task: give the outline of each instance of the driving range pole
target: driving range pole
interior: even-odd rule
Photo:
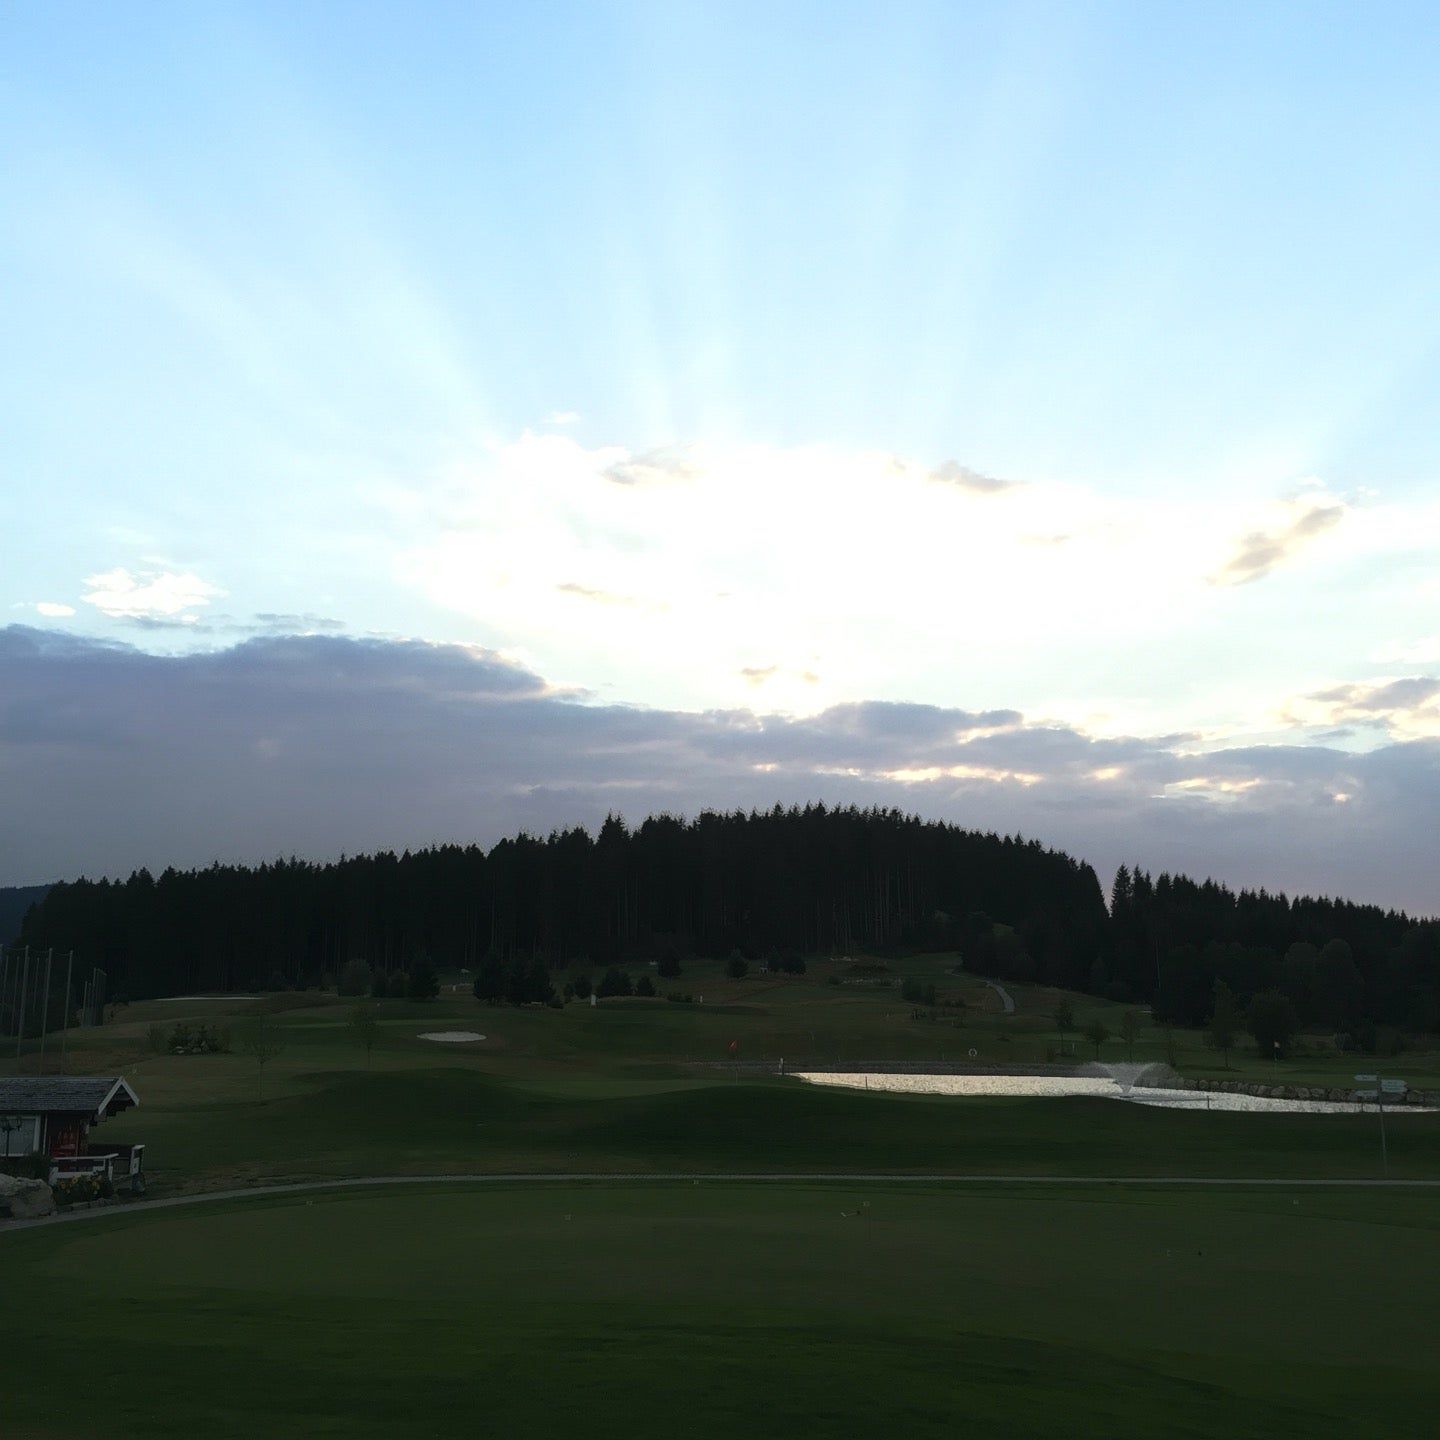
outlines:
[[[44,996],[41,1007],[40,1027],[41,1031],[38,1073],[43,1073],[43,1066],[49,1017],[48,1013],[53,963],[53,946],[47,952]],[[38,961],[37,963],[37,980],[38,978]]]
[[[67,964],[64,1011],[62,1018],[62,1032],[60,1062],[60,1073],[64,1075],[66,1055],[66,1041],[68,1033],[68,1022],[70,1006],[71,986],[74,954],[73,949],[69,953]]]
[[[21,980],[18,994],[16,1052],[16,1062],[18,1070],[20,1060],[24,1026],[24,1006],[25,992],[28,982],[29,947],[28,944],[25,948]]]

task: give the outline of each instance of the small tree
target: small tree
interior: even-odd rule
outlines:
[[[1133,1060],[1133,1047],[1141,1027],[1141,1017],[1137,1011],[1127,1010],[1122,1013],[1119,1022],[1119,1034],[1126,1044],[1127,1048],[1127,1059]]]
[[[656,988],[649,975],[643,975],[636,981],[634,992],[637,997],[654,997],[656,993]]]
[[[1083,1032],[1085,1039],[1095,1047],[1095,1055],[1097,1062],[1100,1057],[1101,1046],[1110,1037],[1110,1032],[1103,1022],[1097,1019],[1086,1024]]]
[[[617,996],[628,996],[632,994],[632,984],[628,974],[617,967],[611,967],[606,970],[596,990],[598,997],[602,999]]]
[[[271,1016],[262,1013],[255,1016],[242,1035],[241,1049],[256,1061],[259,1098],[263,1104],[263,1080],[264,1068],[269,1061],[279,1055],[284,1050],[284,1038],[275,1025]]]
[[[657,969],[660,976],[666,978],[673,978],[679,976],[681,972],[679,958],[673,950],[667,950],[664,955],[660,958]]]
[[[365,1050],[367,1067],[370,1062],[371,1053],[378,1037],[378,1023],[374,1005],[362,1001],[352,1008],[347,1023],[353,1039]]]
[[[1212,1012],[1207,1031],[1207,1039],[1212,1048],[1221,1051],[1226,1069],[1230,1068],[1229,1054],[1241,1029],[1241,1018],[1237,1000],[1225,981],[1217,979],[1214,985]]]
[[[1061,1040],[1061,1047],[1063,1052],[1067,1033],[1075,1029],[1075,1017],[1073,1004],[1069,998],[1062,998],[1057,1004],[1053,1014],[1054,1023]]]
[[[725,970],[726,975],[732,979],[741,979],[748,973],[749,965],[745,959],[736,952],[726,963]]]
[[[1277,1058],[1283,1058],[1298,1027],[1298,1020],[1292,1003],[1284,993],[1278,990],[1271,989],[1259,993],[1252,999],[1247,1018],[1247,1025],[1261,1055],[1273,1055]]]
[[[592,993],[593,985],[591,978],[588,974],[582,974],[574,978],[572,984],[573,994],[578,999],[582,1001],[589,999]]]
[[[408,976],[407,985],[408,998],[426,1001],[435,998],[439,992],[439,981],[435,970],[428,958],[421,958],[414,965]]]
[[[387,992],[390,998],[403,999],[407,997],[409,986],[409,978],[405,970],[396,970],[390,974]]]
[[[388,977],[383,970],[376,968],[371,975],[369,990],[370,998],[379,999],[386,998],[389,992]]]
[[[362,960],[356,959],[348,962],[341,970],[337,985],[338,994],[347,997],[360,997],[371,992],[372,978],[369,966]]]

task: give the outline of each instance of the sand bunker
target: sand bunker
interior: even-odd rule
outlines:
[[[428,1041],[444,1043],[468,1043],[482,1041],[487,1037],[479,1033],[467,1031],[424,1032],[417,1037]]]

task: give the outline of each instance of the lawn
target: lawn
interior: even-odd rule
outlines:
[[[1427,1279],[1440,1265],[1440,1217],[1429,1194],[1339,1192],[971,1191],[835,1184],[628,1184],[427,1188],[204,1204],[0,1235],[6,1437],[326,1436],[577,1435],[644,1437],[774,1436],[1233,1437],[1429,1436],[1440,1395],[1440,1302]]]

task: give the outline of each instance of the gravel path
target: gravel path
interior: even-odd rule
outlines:
[[[142,1201],[27,1220],[0,1220],[0,1235],[41,1226],[88,1221],[206,1203],[368,1187],[457,1184],[572,1183],[642,1184],[647,1183],[787,1183],[995,1185],[1234,1187],[1291,1188],[1440,1188],[1440,1179],[1295,1179],[1238,1177],[1081,1177],[1058,1175],[919,1174],[738,1172],[626,1174],[591,1172],[545,1174],[454,1174],[379,1176],[261,1186]]]

